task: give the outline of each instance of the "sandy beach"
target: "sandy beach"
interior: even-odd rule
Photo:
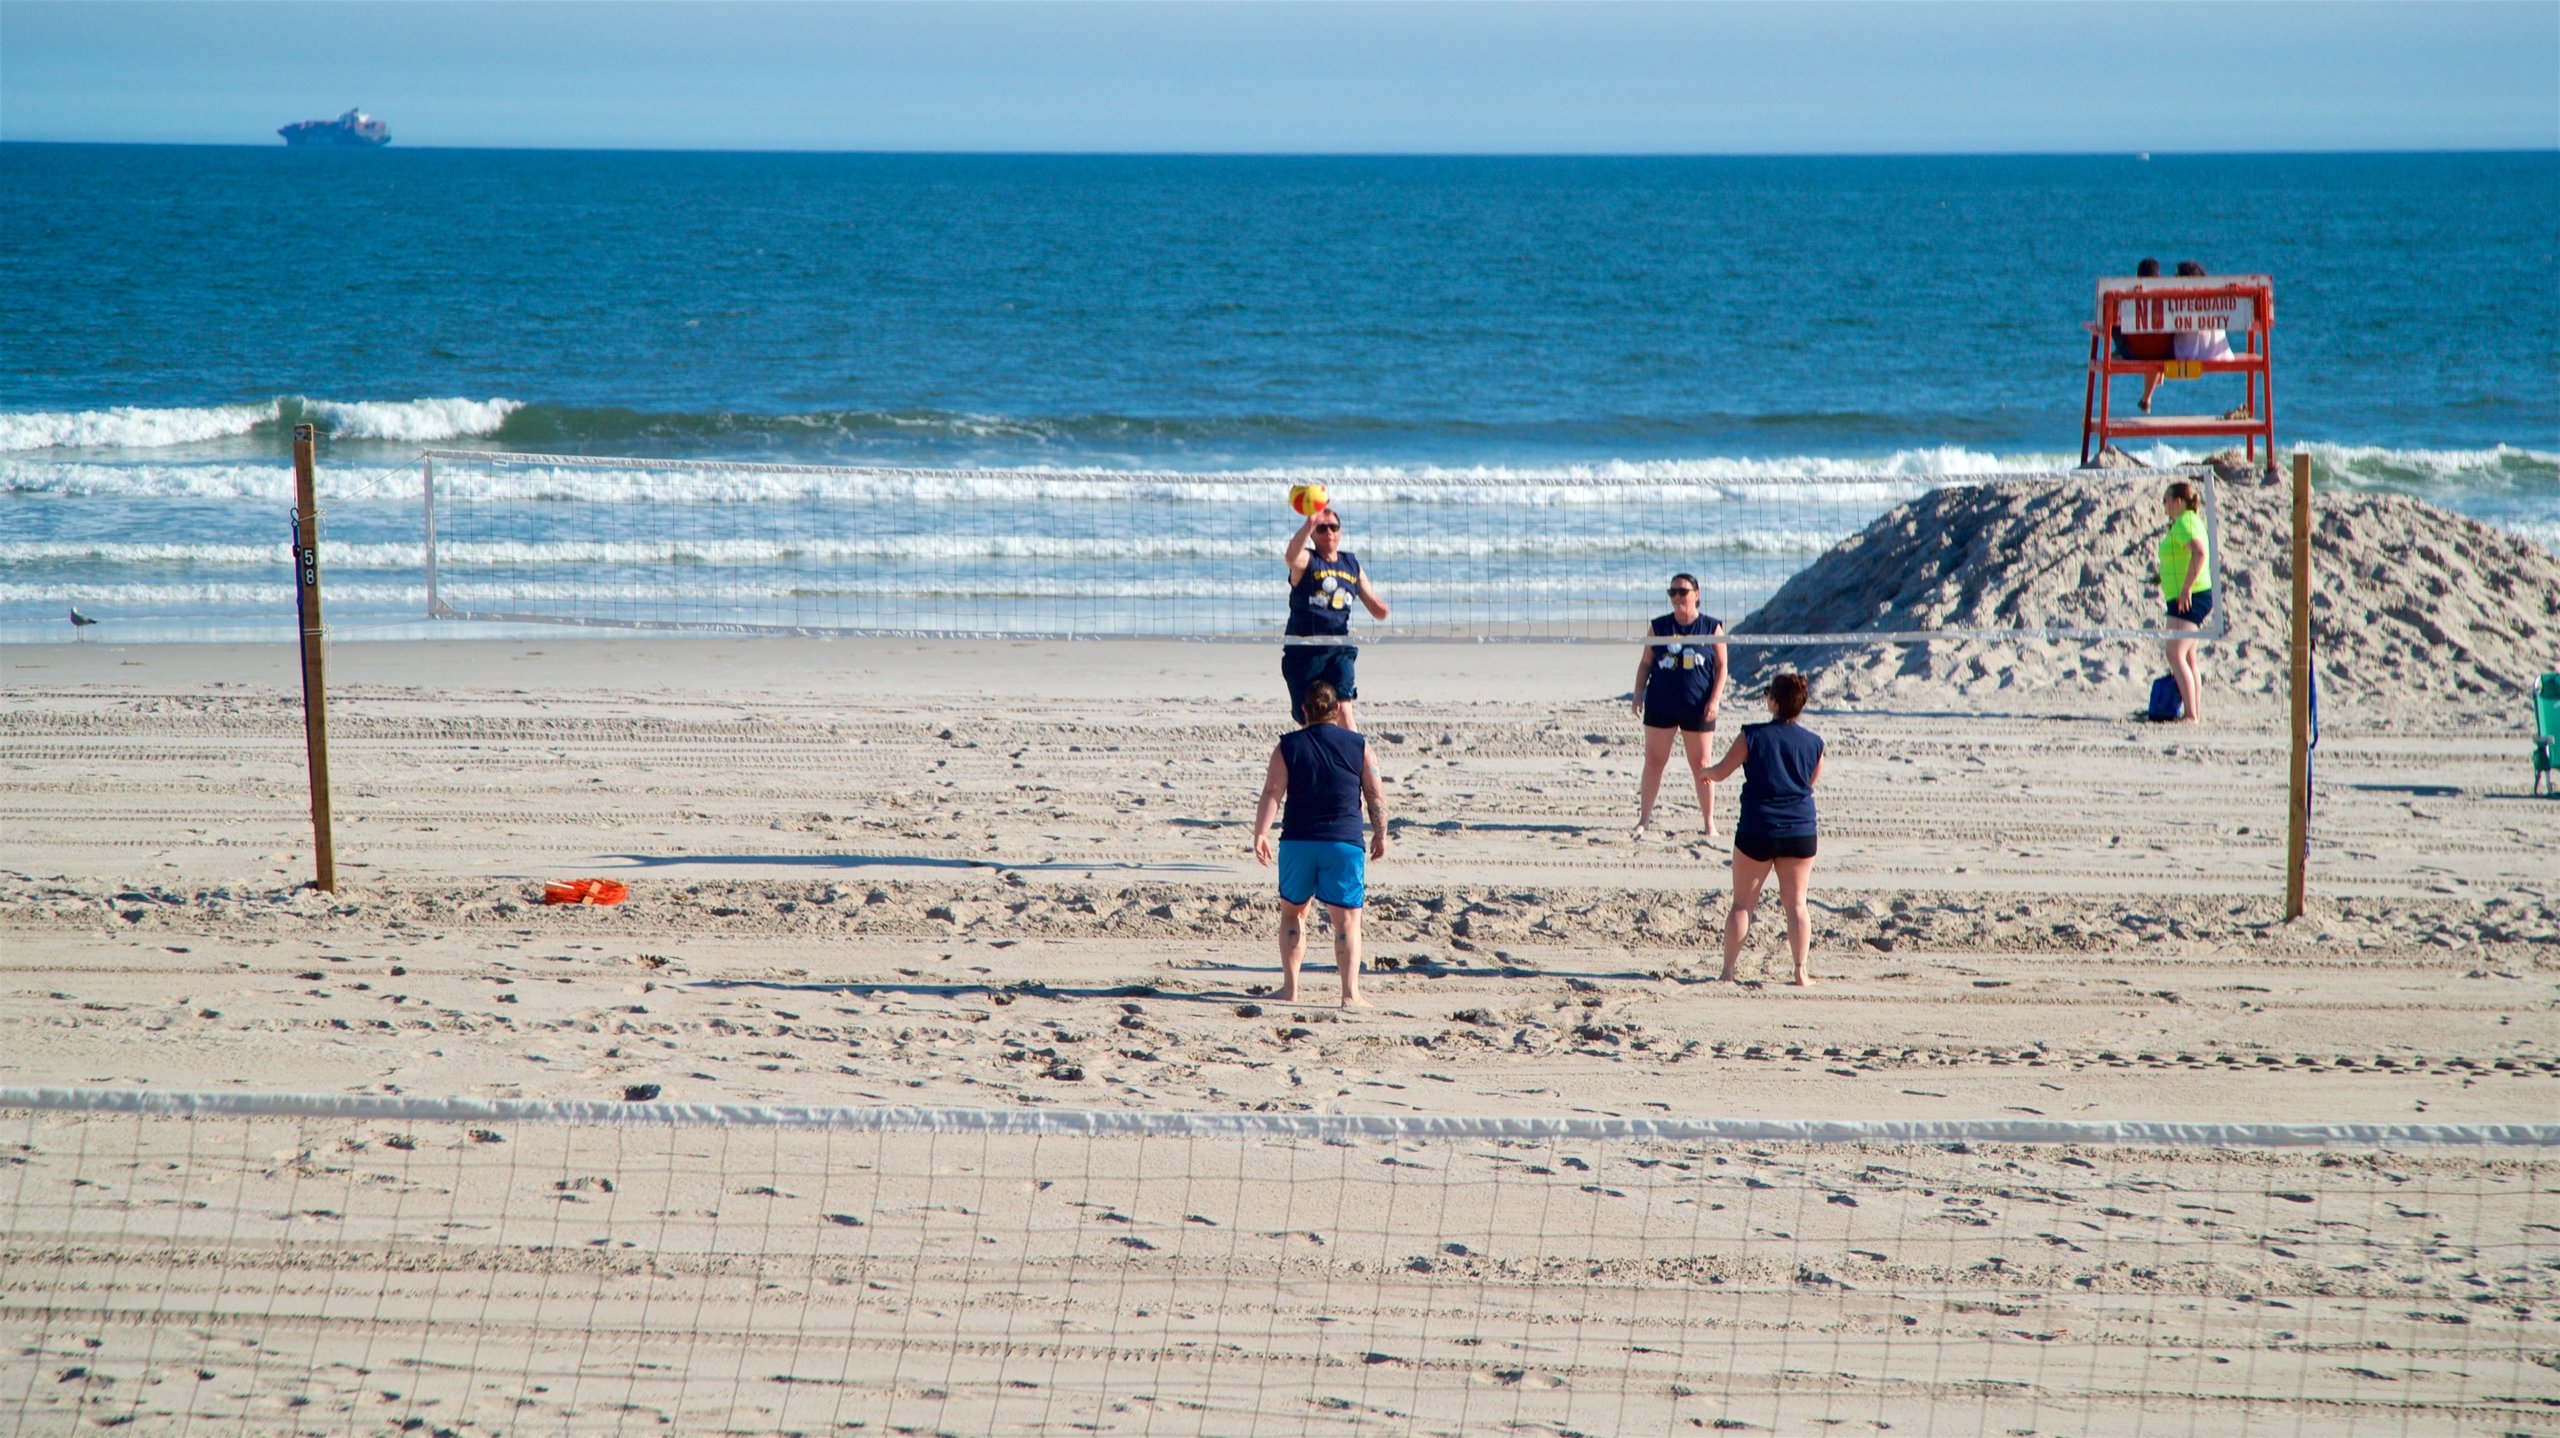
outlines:
[[[2560,685],[2560,5],[2227,5],[2204,27],[2128,6],[1836,5],[298,5],[0,5],[0,1228],[0,1438],[988,1438],[992,1435],[2560,1438],[2560,797],[2531,794],[2544,677]],[[1370,838],[1357,993],[1332,964],[1349,912],[1283,913],[1257,802],[1285,743],[1300,840]],[[1675,720],[1722,688],[1718,757],[1758,749],[1701,815]],[[1355,675],[1362,742],[1287,731],[1296,686]],[[2107,76],[2183,70],[2200,39],[2251,77],[2181,104]],[[1338,841],[1274,856],[1344,899],[1353,858]],[[1737,915],[1733,831],[1789,867]],[[325,747],[306,710],[304,636],[326,639]]]
[[[1774,909],[1764,911],[1742,987],[1713,984],[1725,852],[1683,823],[1641,844],[1626,837],[1640,747],[1618,649],[1376,646],[1363,661],[1363,720],[1388,778],[1395,846],[1372,876],[1370,1012],[1274,1004],[1269,881],[1245,847],[1259,767],[1285,716],[1270,650],[1223,645],[929,646],[892,642],[562,641],[340,644],[330,651],[340,893],[312,894],[294,656],[281,646],[24,646],[7,655],[0,846],[1,1084],[533,1099],[613,1099],[652,1083],[667,1101],[1368,1114],[2495,1123],[2547,1121],[2560,1083],[2555,835],[2512,735],[2429,732],[2407,712],[2331,713],[2321,747],[2313,915],[2280,923],[2284,737],[2275,709],[2236,702],[2203,729],[2157,730],[2100,695],[2021,696],[1967,710],[1812,712],[1830,747],[1812,991],[1786,989]],[[2332,1391],[2342,1420],[2447,1432],[2560,1395],[2522,1353],[2547,1341],[2557,1311],[2526,1222],[2550,1167],[2508,1163],[2513,1212],[2466,1158],[2444,1172],[2476,1205],[2441,1226],[2511,1242],[2522,1295],[2452,1389],[2386,1394],[2243,1326],[2251,1384],[2197,1421],[2251,1413],[2247,1392]],[[2097,1314],[2042,1353],[2015,1412],[2115,1432],[2138,1411]],[[10,1363],[90,1375],[68,1388],[25,1375],[35,1403],[155,1409],[154,1359],[117,1336],[85,1357],[58,1324]],[[1211,1390],[1199,1420],[1105,1413],[1104,1430],[1317,1428],[1344,1380],[1287,1371],[1287,1405]],[[1590,1356],[1517,1415],[1551,1427],[1594,1422],[1603,1390],[1633,1428],[1679,1422],[1671,1373],[1633,1411]],[[1783,1383],[1783,1343],[1724,1411],[1784,1432],[1837,1415],[1839,1385]],[[639,1406],[754,1431],[797,1431],[746,1385],[638,1385]],[[1403,1396],[1452,1432],[1472,1359],[1415,1351]],[[951,1431],[1039,1428],[1057,1416],[949,1399],[929,1419]],[[632,885],[620,909],[543,908],[542,882],[591,875]],[[310,1432],[369,1422],[359,1380],[306,1392]],[[834,1377],[834,1410],[882,1403],[910,1354]],[[1592,1222],[1574,1240],[1651,1262],[1662,1234]],[[767,1135],[756,1162],[841,1171],[798,1139]],[[2170,1186],[2216,1187],[2211,1156],[2154,1155]],[[1305,1355],[1330,1343],[1270,1319],[1255,1352]],[[304,1432],[247,1387],[212,1408]],[[1897,1160],[1960,1187],[1966,1161],[1923,1147]],[[319,1121],[296,1144],[361,1155],[361,1132]],[[586,1403],[544,1399],[555,1428],[611,1425]],[[1067,1361],[1064,1382],[1108,1408],[1111,1379]],[[928,1345],[938,1371],[982,1350],[955,1331]],[[1426,1241],[1381,1219],[1379,1260]],[[471,1409],[460,1369],[430,1418]],[[1881,1417],[1931,1396],[1875,1389]],[[1737,1331],[1692,1309],[1693,1337]],[[1850,1153],[1773,1158],[1818,1170]]]

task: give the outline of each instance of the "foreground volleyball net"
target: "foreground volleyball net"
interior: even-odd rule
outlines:
[[[1292,483],[1323,477],[1346,521],[1345,541],[1391,598],[1392,623],[1355,622],[1359,640],[1634,642],[1664,603],[1667,577],[1685,571],[1700,580],[1702,608],[1732,624],[1753,613],[1818,556],[1901,503],[1942,487],[2001,483],[2154,502],[2167,472],[2119,471],[1953,477],[1767,470],[1704,479],[1670,466],[1577,473],[1523,471],[1340,475],[864,468],[430,451],[421,460],[422,585],[430,618],[713,633],[1028,638],[1165,638],[1276,641],[1287,613],[1282,564]],[[2005,610],[1997,627],[1870,613],[1809,628],[1801,616],[1771,615],[1754,643],[2157,636],[2156,603],[2139,624],[2093,620],[2084,596],[2062,595],[2042,608]],[[2000,581],[2000,555],[1956,555],[1988,584]],[[2201,486],[2210,521],[2218,490],[2210,470],[2176,472]]]
[[[2560,1411],[2560,1126],[2288,1126],[2025,1122],[1785,1123],[747,1107],[0,1090],[0,1147],[10,1170],[0,1301],[10,1331],[0,1385],[24,1432],[139,1421],[142,1431],[929,1432],[1777,1431],[2411,1433],[2531,1431]]]

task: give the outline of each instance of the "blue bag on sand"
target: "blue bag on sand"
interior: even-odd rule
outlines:
[[[2183,699],[2174,676],[2164,675],[2155,679],[2150,694],[2147,717],[2152,722],[2173,722],[2183,718]]]

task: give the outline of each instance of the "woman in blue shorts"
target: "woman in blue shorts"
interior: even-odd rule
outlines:
[[[1308,904],[1321,900],[1330,912],[1343,1007],[1367,1007],[1357,984],[1361,966],[1360,918],[1365,902],[1365,859],[1383,858],[1389,842],[1382,784],[1362,735],[1343,726],[1342,702],[1331,684],[1318,679],[1307,686],[1303,699],[1304,727],[1281,738],[1271,756],[1255,819],[1253,845],[1256,859],[1267,868],[1275,862],[1273,820],[1286,809],[1278,828],[1276,854],[1281,911],[1279,946],[1283,981],[1278,1001],[1296,1002]],[[1370,821],[1365,856],[1362,844],[1362,809]]]
[[[1744,781],[1733,840],[1733,894],[1724,934],[1722,980],[1738,979],[1738,960],[1764,883],[1774,869],[1778,877],[1797,986],[1812,986],[1808,965],[1810,926],[1806,906],[1807,883],[1818,845],[1813,788],[1821,776],[1825,748],[1820,737],[1796,722],[1808,699],[1808,683],[1801,674],[1782,673],[1772,681],[1767,698],[1773,722],[1746,726],[1709,777],[1720,780],[1741,769]]]

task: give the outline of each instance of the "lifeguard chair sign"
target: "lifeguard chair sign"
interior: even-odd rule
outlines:
[[[2097,318],[2091,324],[2081,463],[2091,465],[2118,439],[2178,436],[2240,437],[2254,466],[2263,440],[2267,464],[2274,463],[2271,349],[2273,310],[2271,279],[2262,275],[2099,279],[2097,283]],[[2243,375],[2246,395],[2242,406],[2219,415],[2143,413],[2121,414],[2114,409],[2111,381],[2120,375],[2188,381],[2223,372]]]

